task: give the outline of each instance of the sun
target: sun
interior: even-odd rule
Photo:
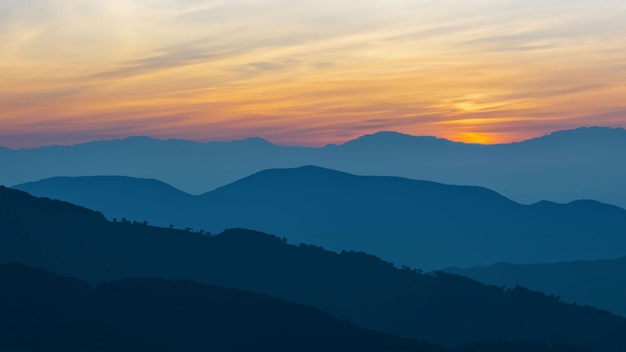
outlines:
[[[453,140],[465,143],[480,144],[493,144],[498,142],[488,133],[472,132],[460,132],[452,137]]]

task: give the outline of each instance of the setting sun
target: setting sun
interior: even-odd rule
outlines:
[[[1,19],[0,52],[0,146],[25,147],[54,143],[63,144],[136,135],[202,140],[231,139],[260,136],[280,144],[323,145],[382,130],[432,135],[482,143],[508,142],[581,125],[625,126],[626,60],[626,11],[613,0],[536,3],[512,0],[455,2],[454,9],[446,2],[393,1],[389,2],[325,1],[315,4],[269,0],[224,2],[192,1],[131,2],[120,0],[100,2],[37,0],[38,5],[26,11],[21,1],[7,0],[0,8]]]

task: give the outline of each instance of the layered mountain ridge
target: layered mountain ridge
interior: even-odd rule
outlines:
[[[478,342],[527,341],[550,345],[576,345],[602,352],[617,352],[626,349],[626,319],[595,309],[566,304],[557,299],[519,287],[507,291],[446,273],[423,274],[407,268],[401,269],[370,255],[356,252],[333,253],[311,245],[293,246],[276,237],[240,229],[230,230],[217,236],[207,236],[189,232],[126,222],[108,223],[101,214],[65,202],[33,197],[23,192],[0,187],[0,263],[18,262],[89,281],[98,282],[131,278],[159,277],[176,280],[185,279],[203,283],[264,293],[289,301],[309,305],[329,312],[339,319],[346,319],[368,328],[401,336],[443,344],[449,347]]]
[[[396,176],[433,181],[447,184],[474,185],[490,188],[518,202],[529,204],[545,199],[556,202],[567,202],[578,199],[592,199],[626,208],[626,190],[621,185],[626,176],[626,158],[621,151],[626,149],[626,130],[619,128],[590,127],[558,132],[518,143],[487,145],[458,143],[432,137],[418,137],[388,132],[383,132],[358,138],[340,145],[329,145],[321,148],[281,146],[256,138],[238,141],[201,143],[179,140],[158,140],[142,137],[88,143],[72,146],[57,146],[23,150],[6,150],[0,153],[0,163],[5,167],[0,177],[0,183],[9,186],[56,176],[122,175],[139,178],[156,178],[190,193],[199,194],[233,182],[261,170],[276,168],[292,168],[304,165],[314,165],[356,174]]]
[[[243,227],[284,236],[294,243],[311,243],[336,251],[353,250],[369,252],[395,263],[429,270],[455,266],[474,266],[508,262],[524,264],[619,257],[626,252],[626,211],[615,206],[584,200],[563,204],[544,202],[527,205],[516,203],[493,191],[480,187],[458,186],[394,177],[359,176],[312,166],[298,168],[265,170],[199,196],[188,195],[157,181],[115,177],[56,178],[15,187],[35,195],[65,200],[100,211],[110,219],[130,219],[162,226],[201,229],[216,233],[228,228]]]

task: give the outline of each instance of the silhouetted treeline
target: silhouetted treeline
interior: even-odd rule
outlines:
[[[464,269],[456,268],[448,268],[446,271],[469,277],[475,280],[494,285],[512,287],[516,285],[521,285],[539,291],[554,294],[569,302],[576,302],[582,305],[589,305],[596,306],[626,317],[626,275],[626,257],[593,261],[579,261],[543,264],[521,265],[502,263],[485,267],[477,267]]]

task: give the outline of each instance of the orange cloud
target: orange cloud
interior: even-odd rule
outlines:
[[[586,125],[626,126],[626,41],[626,10],[614,0],[536,3],[514,0],[464,1],[452,9],[442,1],[416,5],[415,1],[395,0],[383,3],[321,1],[316,6],[280,0],[213,2],[206,1],[135,3],[119,0],[87,4],[74,0],[63,2],[40,0],[35,7],[24,12],[24,2],[8,0],[0,17],[0,145],[27,146],[50,143],[72,143],[93,138],[107,138],[141,134],[204,140],[238,138],[259,135],[280,143],[322,145],[381,130],[396,130],[407,133],[435,135],[468,142],[489,143],[517,140],[558,129]]]

